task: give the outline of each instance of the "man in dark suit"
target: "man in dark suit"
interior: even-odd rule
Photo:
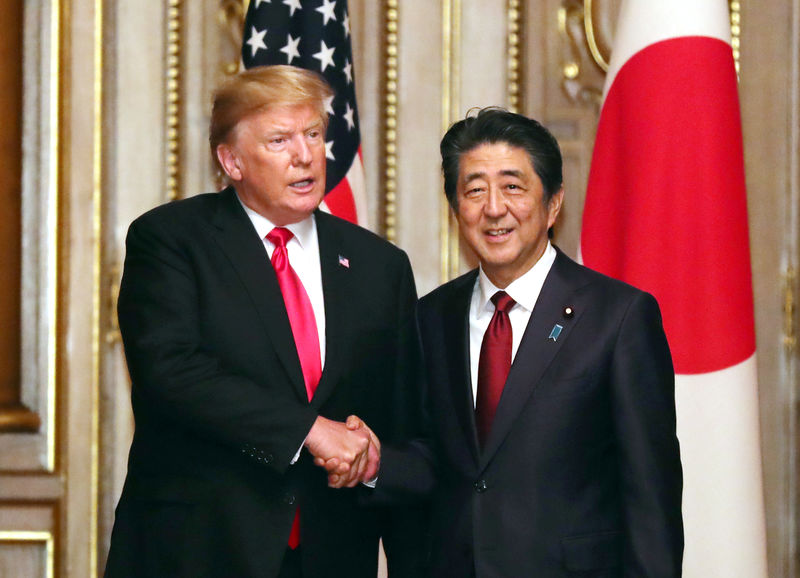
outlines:
[[[413,558],[392,542],[392,511],[359,507],[357,481],[374,477],[380,452],[365,431],[348,430],[343,420],[357,412],[383,440],[399,440],[413,427],[418,350],[414,313],[416,293],[407,255],[365,230],[317,210],[325,192],[325,101],[333,94],[320,76],[287,65],[246,70],[216,91],[210,131],[211,147],[232,186],[224,190],[164,205],[138,218],[130,227],[119,304],[119,318],[132,385],[132,400],[136,425],[125,486],[118,506],[106,571],[106,576],[257,577],[377,576],[378,540],[383,534],[395,573],[413,576]],[[325,471],[313,465],[313,456],[337,459],[346,490],[328,489]]]
[[[402,449],[384,445],[374,500],[432,492],[431,576],[492,578],[505,577],[675,577],[681,574],[683,539],[681,513],[682,476],[675,427],[673,369],[657,303],[652,296],[576,264],[550,243],[549,234],[563,203],[562,159],[555,139],[538,122],[498,109],[486,109],[451,126],[441,143],[446,196],[457,217],[463,239],[480,261],[480,267],[444,285],[420,300],[418,315],[427,372],[430,436]]]

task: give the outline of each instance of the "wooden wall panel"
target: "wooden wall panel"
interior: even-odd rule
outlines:
[[[3,168],[0,172],[0,255],[0,406],[16,405],[20,400],[20,341],[21,189],[22,52],[22,0],[0,0],[0,48],[0,85],[3,89],[0,93],[0,155],[3,160]]]
[[[798,172],[798,97],[800,93],[798,34],[800,23],[800,1],[769,0],[761,2],[742,2],[740,92],[747,186],[755,311],[762,451],[770,576],[798,576],[798,533],[798,405],[796,311],[792,311],[791,302],[797,302],[796,279],[789,279],[789,272],[798,265]]]
[[[19,576],[42,577],[51,576],[52,572],[48,570],[48,559],[49,561],[47,542],[39,540],[18,540],[0,541],[0,576]]]

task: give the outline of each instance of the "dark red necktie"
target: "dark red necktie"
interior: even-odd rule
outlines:
[[[275,271],[285,304],[303,374],[308,400],[312,399],[321,375],[320,343],[313,309],[308,295],[299,278],[289,262],[286,244],[294,235],[286,228],[276,227],[265,237],[276,246],[272,255],[271,262]],[[299,508],[294,519],[288,544],[294,550],[300,543],[299,522]]]
[[[495,306],[495,312],[484,335],[480,352],[478,371],[478,383],[476,405],[476,424],[480,443],[482,447],[488,438],[500,398],[511,366],[512,348],[512,329],[508,313],[516,302],[502,290],[493,295],[491,299]]]

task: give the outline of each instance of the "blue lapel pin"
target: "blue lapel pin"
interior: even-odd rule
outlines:
[[[555,324],[551,331],[549,336],[548,339],[552,339],[555,343],[556,342],[563,328],[563,326],[559,324]]]

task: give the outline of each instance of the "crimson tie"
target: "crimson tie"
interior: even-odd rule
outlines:
[[[275,270],[288,315],[303,374],[308,399],[311,400],[321,375],[321,361],[319,337],[315,318],[309,297],[299,278],[289,262],[286,244],[294,235],[287,228],[276,227],[265,237],[276,246],[270,259]]]
[[[478,371],[478,383],[476,405],[476,425],[481,446],[483,446],[488,438],[499,401],[511,366],[512,348],[512,329],[508,313],[515,303],[513,299],[503,291],[499,291],[490,298],[495,306],[495,311],[483,338],[480,353]]]
[[[303,374],[308,400],[312,399],[321,375],[320,345],[316,321],[309,297],[299,278],[289,262],[286,244],[294,235],[286,228],[276,227],[265,237],[276,246],[272,255],[271,262],[275,271],[285,304]],[[299,520],[299,508],[294,519],[288,544],[294,550],[300,543]]]

